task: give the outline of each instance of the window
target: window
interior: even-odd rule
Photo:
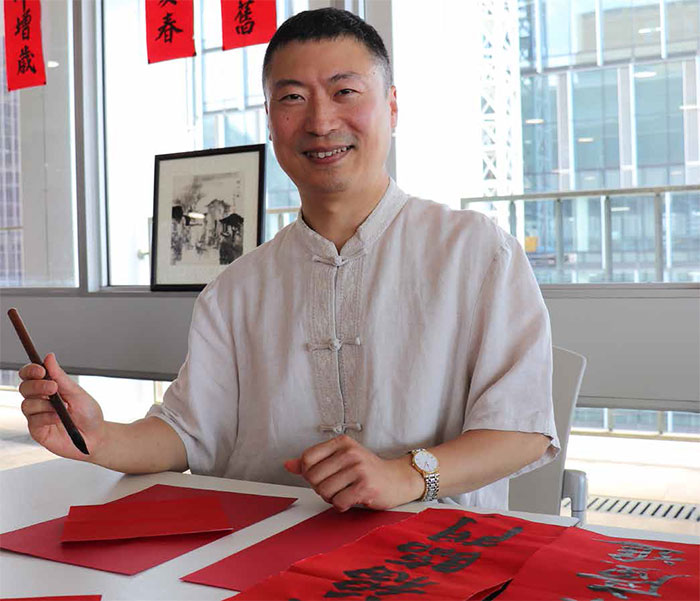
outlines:
[[[261,45],[222,52],[221,47],[221,24],[220,5],[217,0],[195,0],[195,32],[197,56],[149,65],[146,60],[144,3],[140,0],[105,0],[103,13],[107,198],[108,209],[109,285],[148,285],[150,278],[149,250],[153,201],[154,156],[158,154],[266,142],[267,131],[261,80],[261,70],[265,47]],[[299,201],[296,189],[278,165],[270,147],[266,159],[267,208],[298,206]],[[278,23],[308,7],[308,0],[277,0]],[[266,232],[268,239],[279,229],[277,215],[267,215]]]
[[[6,85],[4,46],[4,29],[0,33],[0,74],[2,78],[0,89],[0,241],[0,287],[73,287],[78,286],[75,205],[75,176],[73,122],[73,60],[71,28],[71,1],[56,0],[42,4],[42,23],[44,58],[46,65],[47,85],[8,92]]]

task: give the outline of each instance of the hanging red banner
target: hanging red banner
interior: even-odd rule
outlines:
[[[10,91],[34,86],[45,85],[46,79],[42,45],[41,22],[41,9],[40,0],[4,0],[5,48],[6,67],[8,88]]]
[[[145,0],[146,16],[146,27],[148,62],[151,63],[185,57],[195,56],[193,9],[193,0]]]
[[[223,44],[223,50],[227,50],[241,47],[267,43],[276,31],[276,0],[221,0]]]
[[[570,528],[559,539],[536,553],[524,565],[505,591],[498,597],[498,601],[519,601],[523,599],[535,599],[543,601],[611,601],[654,598],[678,601],[698,599],[700,562],[700,546],[659,541],[612,538],[577,528]]]
[[[454,510],[427,509],[419,514],[393,525],[378,528],[354,542],[327,553],[317,555],[293,564],[287,571],[271,577],[236,596],[235,600],[294,599],[301,601],[336,599],[361,600],[392,598],[408,600],[433,599],[462,601],[484,591],[491,591],[508,581],[537,550],[557,539],[567,528],[498,515],[486,515]]]

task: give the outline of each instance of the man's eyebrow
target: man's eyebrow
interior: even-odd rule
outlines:
[[[362,75],[356,72],[351,71],[344,72],[338,73],[329,78],[329,82],[333,83],[344,80],[351,79],[363,79]]]
[[[289,86],[293,86],[304,87],[304,85],[301,81],[293,79],[281,79],[274,82],[273,87],[276,90]]]

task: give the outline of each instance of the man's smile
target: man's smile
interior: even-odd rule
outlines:
[[[320,147],[307,150],[301,153],[315,163],[326,164],[336,162],[344,158],[350,150],[354,149],[354,146],[350,145],[345,146],[327,147]]]

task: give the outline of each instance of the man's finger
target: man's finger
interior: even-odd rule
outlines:
[[[54,410],[50,412],[46,412],[35,414],[28,418],[28,426],[30,431],[35,429],[52,425],[56,425],[60,423],[60,419]]]
[[[359,463],[362,459],[358,455],[359,449],[356,453],[353,448],[345,448],[337,451],[311,467],[304,472],[305,479],[314,487],[324,481],[333,476],[333,475]]]
[[[40,365],[32,363],[24,365],[19,371],[18,374],[21,380],[40,380],[44,378],[45,372],[44,368]]]
[[[22,413],[28,418],[36,414],[45,413],[52,413],[56,414],[50,402],[44,398],[38,397],[29,397],[24,400],[21,405]]]
[[[60,390],[69,393],[78,391],[80,388],[64,371],[60,366],[57,361],[54,353],[50,353],[44,358],[44,363],[48,371],[50,378],[58,384]]]
[[[19,384],[20,385],[18,389],[20,393],[24,398],[49,396],[57,392],[58,386],[56,382],[45,380],[27,380]]]
[[[357,478],[357,474],[353,467],[336,472],[324,480],[319,484],[314,486],[314,490],[327,502],[335,505],[334,498],[342,491],[353,484]]]
[[[332,439],[310,447],[303,452],[300,458],[301,462],[302,474],[304,474],[315,465],[321,461],[332,455],[338,450],[351,444],[352,439],[345,435],[341,435]]]
[[[293,459],[290,459],[284,462],[284,467],[290,472],[299,475],[302,473],[301,466],[301,461],[298,457]]]

